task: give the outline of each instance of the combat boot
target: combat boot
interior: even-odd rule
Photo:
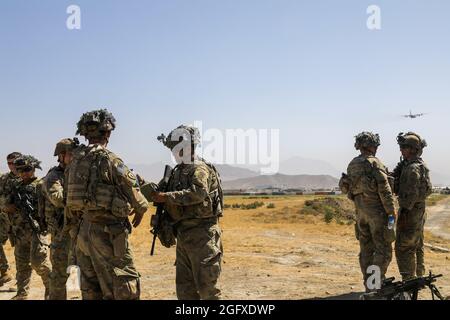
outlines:
[[[13,300],[27,300],[28,298],[28,294],[26,293],[18,293],[17,295],[10,299]]]
[[[2,274],[0,278],[0,287],[4,286],[7,283],[13,280],[13,278],[9,271],[7,271],[3,273]]]

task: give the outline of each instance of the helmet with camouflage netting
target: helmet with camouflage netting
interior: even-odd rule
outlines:
[[[101,109],[85,113],[81,116],[80,120],[77,125],[77,130],[76,134],[86,137],[88,139],[97,138],[101,138],[107,133],[115,130],[116,126],[116,120],[112,114],[106,109]]]
[[[380,145],[380,139],[379,134],[375,134],[371,132],[362,132],[355,137],[355,147],[358,151],[359,150],[371,147],[379,147]]]
[[[14,160],[14,165],[17,171],[22,172],[31,171],[37,169],[38,169],[42,170],[41,166],[41,162],[34,157],[30,155],[22,155]]]
[[[57,156],[62,153],[70,152],[77,148],[79,145],[80,144],[78,139],[76,138],[72,138],[74,139],[66,138],[68,139],[64,139],[58,142],[55,149],[54,156]]]

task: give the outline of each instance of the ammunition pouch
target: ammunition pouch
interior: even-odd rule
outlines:
[[[68,187],[68,196],[67,203],[71,210],[76,211],[89,211],[106,210],[111,212],[116,218],[127,218],[132,210],[131,206],[127,200],[118,192],[115,186],[106,184],[98,183],[95,189],[95,196],[91,197],[87,197],[86,187],[83,185],[72,185]]]

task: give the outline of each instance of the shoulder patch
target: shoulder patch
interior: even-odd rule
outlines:
[[[118,173],[121,175],[125,175],[127,170],[126,169],[126,168],[123,162],[115,162],[115,164],[117,168]]]

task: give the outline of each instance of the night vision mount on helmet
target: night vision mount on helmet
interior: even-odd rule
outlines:
[[[397,141],[400,146],[405,146],[413,148],[419,150],[419,151],[428,146],[426,140],[422,139],[419,135],[413,132],[409,132],[407,133],[400,133],[397,137]]]
[[[200,132],[199,132],[198,128],[191,126],[181,125],[169,133],[167,137],[163,134],[156,138],[168,148],[172,150],[180,143],[185,142],[190,142],[194,147],[200,144],[201,142]]]

